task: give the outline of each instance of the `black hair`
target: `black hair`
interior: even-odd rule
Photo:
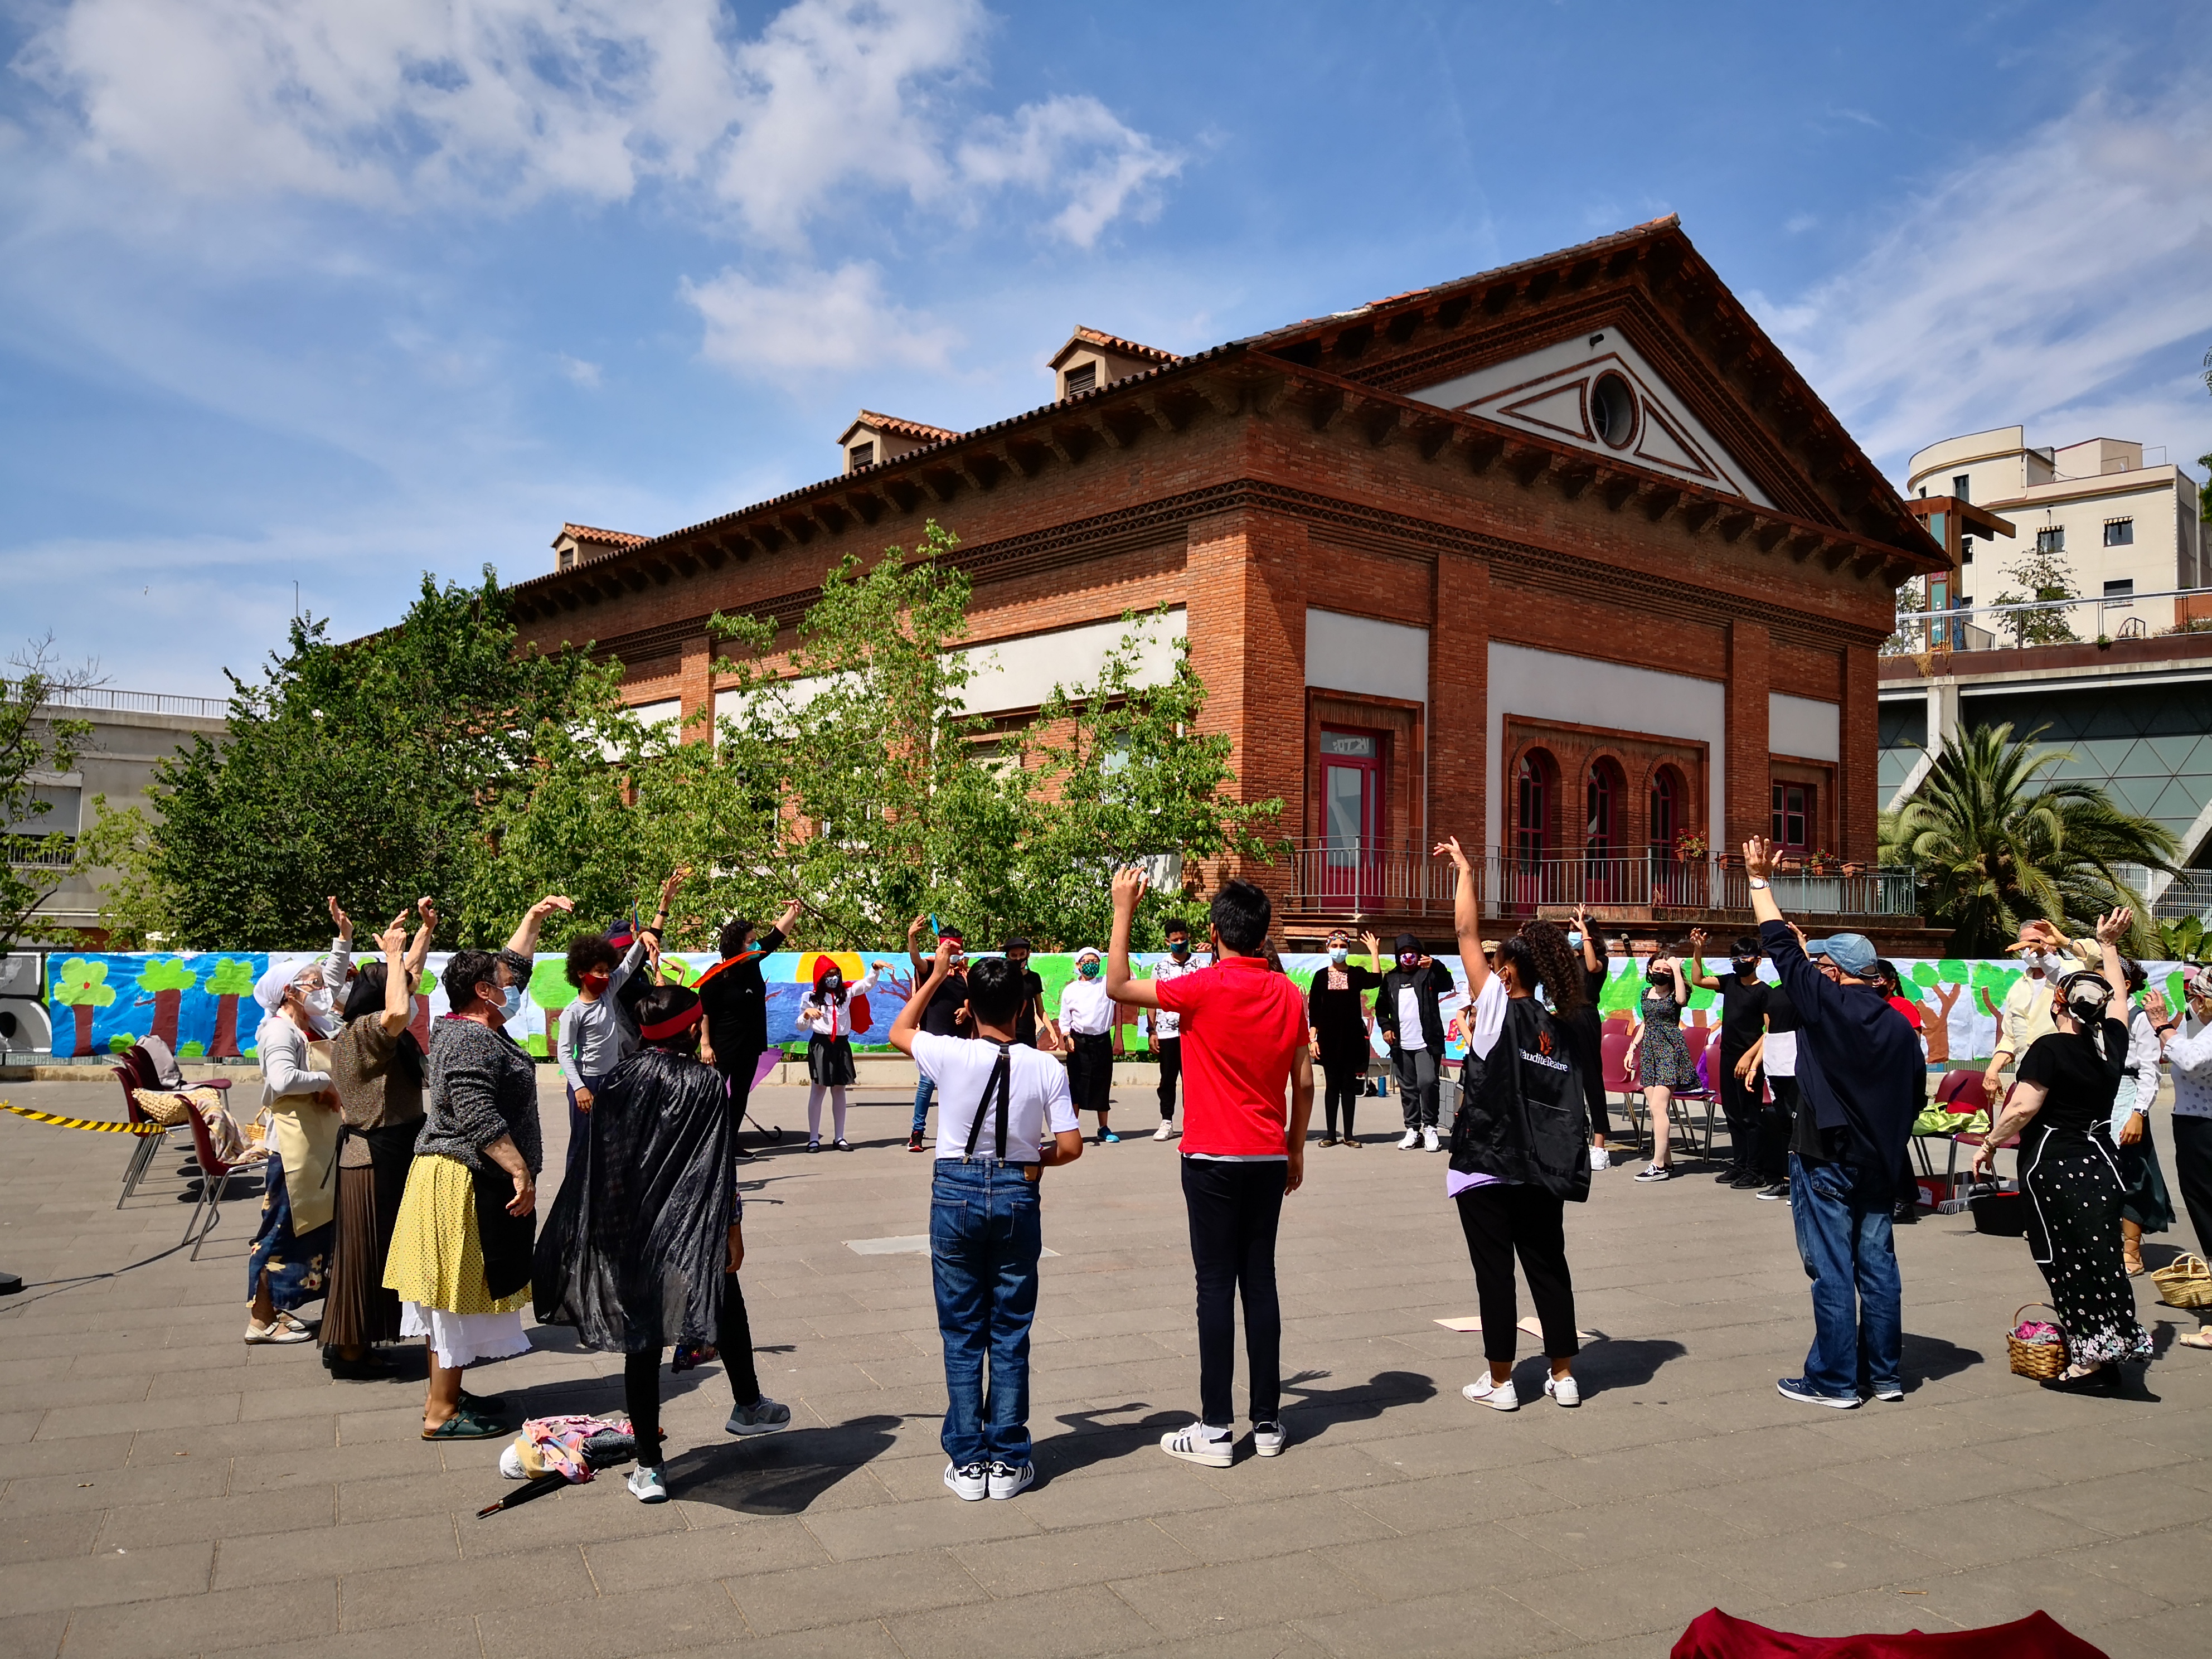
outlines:
[[[1564,1018],[1575,1014],[1587,1002],[1581,958],[1567,943],[1565,929],[1554,922],[1538,919],[1524,925],[1518,936],[1525,944],[1536,981],[1546,988],[1558,1013]],[[1516,955],[1516,971],[1525,971]],[[1506,945],[1501,942],[1500,955],[1506,954]]]
[[[610,940],[605,936],[586,934],[571,940],[566,952],[565,975],[571,986],[580,988],[584,975],[598,969],[611,970],[620,959]]]
[[[740,918],[732,918],[725,923],[720,931],[718,940],[719,953],[726,959],[738,956],[743,952],[755,929],[752,922]]]
[[[653,986],[639,1000],[635,1013],[641,1030],[682,1014],[698,1005],[700,1000],[696,993],[685,986],[663,983]],[[680,1054],[694,1054],[698,1048],[702,1021],[695,1023],[669,1037],[642,1040],[644,1048]]]
[[[1900,976],[1894,964],[1887,959],[1877,957],[1873,963],[1870,971],[1873,981],[1878,984],[1887,981],[1893,985],[1900,984]]]
[[[2123,963],[2127,994],[2131,996],[2143,988],[2148,981],[2147,972],[2138,961],[2123,958]]]
[[[477,1004],[475,987],[486,981],[496,987],[501,984],[498,958],[490,952],[474,949],[466,949],[455,952],[448,961],[443,978],[450,1009],[456,1013],[465,1012]]]
[[[1537,986],[1544,981],[1544,975],[1528,939],[1520,934],[1514,934],[1498,941],[1492,957],[1493,969],[1502,968],[1510,963],[1513,967],[1516,981],[1522,989],[1533,994]]]
[[[1210,903],[1210,923],[1228,951],[1246,955],[1255,953],[1271,929],[1273,904],[1266,892],[1255,884],[1238,878],[1226,881]]]
[[[1732,948],[1732,954],[1735,958],[1758,957],[1763,954],[1761,941],[1756,936],[1746,935],[1738,937]]]
[[[388,968],[384,961],[373,961],[361,967],[349,984],[342,1015],[348,1024],[359,1018],[381,1016],[385,1010],[388,982]],[[391,1070],[418,1084],[423,1079],[424,1059],[420,1047],[411,1032],[403,1029],[397,1042]]]
[[[1163,938],[1172,938],[1179,933],[1188,939],[1192,932],[1190,925],[1181,917],[1170,917],[1164,925]]]
[[[1004,1025],[1013,1022],[1024,999],[1024,973],[1009,958],[1000,956],[987,957],[972,963],[967,970],[968,1006],[978,1024]]]

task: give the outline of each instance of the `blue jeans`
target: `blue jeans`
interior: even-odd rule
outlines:
[[[1854,1166],[1840,1162],[1805,1163],[1793,1152],[1789,1158],[1793,1218],[1798,1248],[1811,1284],[1816,1334],[1805,1364],[1804,1379],[1815,1392],[1856,1397],[1862,1378],[1871,1386],[1901,1385],[1901,1283],[1893,1247],[1891,1202],[1868,1204],[1854,1196],[1860,1177]]]
[[[981,1159],[939,1159],[934,1169],[930,1220],[933,1280],[949,1400],[940,1443],[955,1468],[998,1461],[1018,1467],[1030,1462],[1031,1443],[1027,1426],[1030,1329],[1038,1297],[1038,1264],[1042,1248],[1039,1186],[1023,1176],[1022,1166]],[[984,1393],[987,1356],[989,1392]]]
[[[935,1085],[933,1079],[923,1073],[919,1079],[915,1097],[911,1135],[917,1138],[926,1133],[927,1112],[933,1098]]]

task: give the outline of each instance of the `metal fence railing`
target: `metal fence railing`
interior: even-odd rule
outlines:
[[[1596,912],[1750,912],[1748,880],[1740,864],[1717,859],[1682,859],[1656,851],[1595,855],[1538,856],[1490,848],[1477,861],[1486,914],[1524,915],[1586,905]],[[1449,915],[1455,880],[1451,863],[1410,844],[1333,842],[1296,843],[1290,855],[1289,904],[1293,912]],[[1911,869],[1832,863],[1816,869],[1802,865],[1778,872],[1772,883],[1778,901],[1787,915],[1908,917],[1917,914]]]
[[[1890,656],[2014,648],[2024,646],[2144,638],[2190,628],[2189,613],[2199,606],[2212,612],[2212,586],[1953,608],[1943,611],[1899,611],[1897,629],[1882,648]]]
[[[181,715],[213,719],[225,719],[230,708],[227,700],[183,695],[96,688],[53,689],[42,706]]]

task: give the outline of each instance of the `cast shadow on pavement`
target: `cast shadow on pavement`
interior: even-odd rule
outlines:
[[[1921,1382],[1942,1380],[1985,1362],[1985,1356],[1978,1351],[1965,1348],[1945,1340],[1907,1332],[1901,1337],[1901,1358],[1908,1394]]]
[[[1164,1432],[1186,1426],[1193,1419],[1189,1411],[1152,1411],[1137,1422],[1106,1423],[1104,1418],[1148,1410],[1148,1402],[1137,1401],[1120,1407],[1063,1413],[1055,1419],[1071,1431],[1033,1443],[1032,1457],[1041,1487],[1057,1477],[1071,1474],[1098,1463],[1125,1458],[1158,1443]]]
[[[1597,1391],[1638,1387],[1651,1382],[1665,1364],[1686,1355],[1686,1345],[1670,1339],[1606,1339],[1583,1347],[1574,1361],[1573,1373],[1585,1396]],[[1536,1366],[1530,1388],[1524,1388],[1516,1371],[1516,1393],[1541,1396],[1543,1378],[1549,1374],[1549,1364],[1539,1356],[1519,1364]]]
[[[901,1416],[878,1413],[819,1429],[797,1429],[773,1436],[738,1438],[686,1451],[666,1462],[665,1477],[672,1495],[684,1501],[704,1504],[748,1515],[785,1517],[804,1512],[823,1492],[891,1447]]]

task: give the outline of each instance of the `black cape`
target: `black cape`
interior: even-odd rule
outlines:
[[[1576,1049],[1564,1025],[1532,997],[1508,1001],[1501,1030],[1486,1060],[1469,1055],[1462,1073],[1462,1099],[1451,1129],[1450,1168],[1462,1174],[1486,1173],[1504,1181],[1536,1185],[1564,1200],[1583,1201],[1589,1189],[1589,1119]]]
[[[695,1060],[647,1048],[618,1065],[585,1117],[588,1142],[574,1158],[537,1246],[532,1281],[538,1323],[574,1326],[586,1349],[639,1354],[676,1345],[715,1343],[720,1326],[733,1171],[728,1094],[720,1073]]]

